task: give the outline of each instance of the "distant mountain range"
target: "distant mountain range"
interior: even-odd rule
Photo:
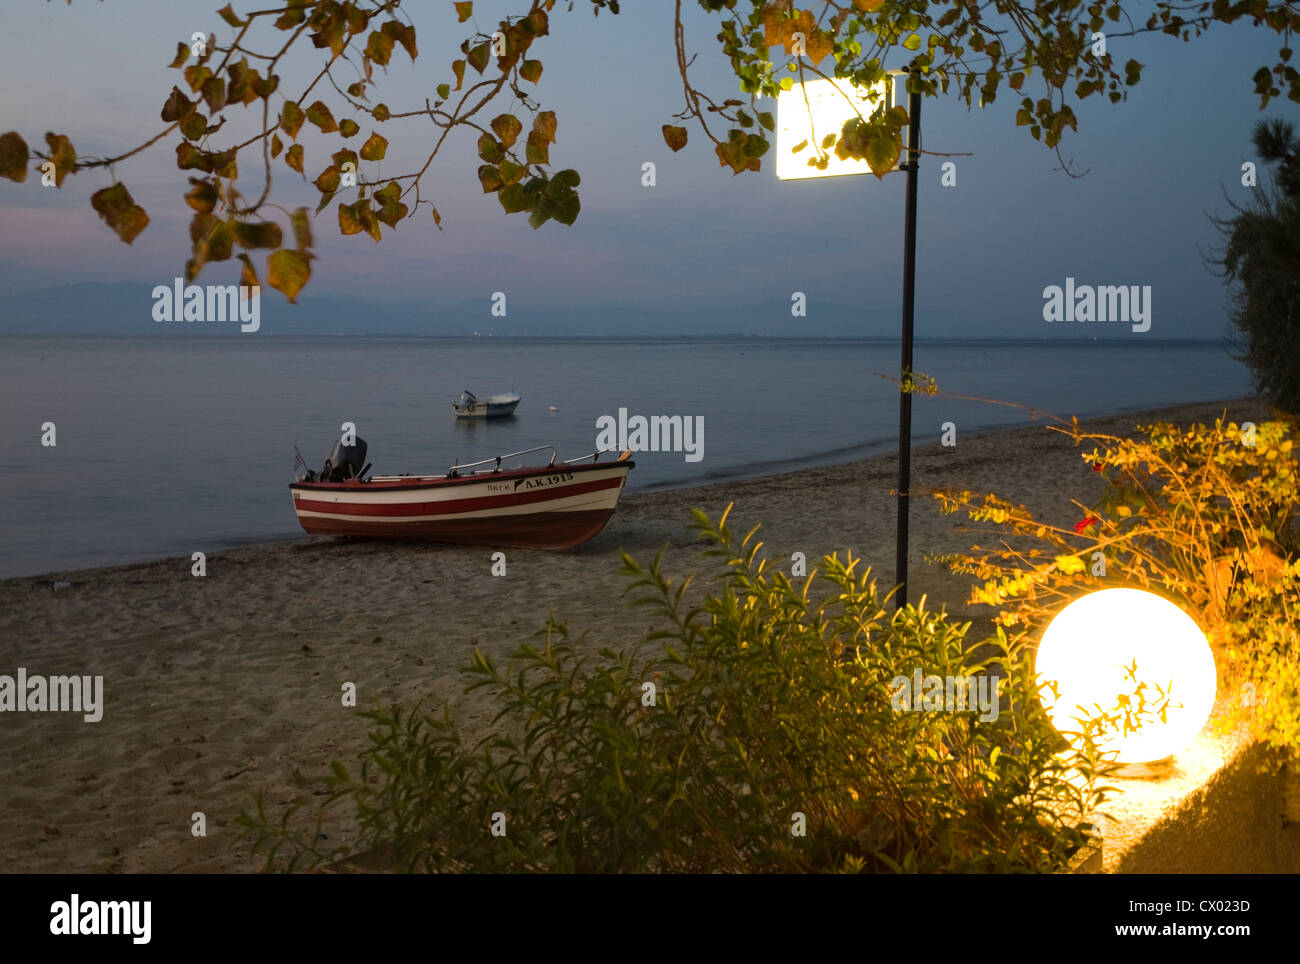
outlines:
[[[721,310],[677,307],[670,310],[618,307],[564,309],[530,307],[517,300],[508,303],[506,317],[491,317],[489,298],[440,305],[430,302],[390,303],[304,293],[297,305],[290,305],[277,291],[262,287],[259,334],[286,335],[344,334],[466,336],[473,334],[503,336],[655,336],[745,334],[766,336],[897,337],[899,310],[896,306],[868,308],[810,302],[807,318],[792,318],[789,301],[774,300]],[[128,336],[239,333],[239,325],[219,322],[154,322],[153,283],[73,283],[0,297],[0,334],[51,334]]]

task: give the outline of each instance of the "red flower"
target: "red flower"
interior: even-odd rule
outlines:
[[[1090,516],[1074,524],[1074,529],[1077,534],[1082,534],[1085,529],[1101,521],[1098,517]]]
[[[1100,473],[1103,467],[1100,462],[1092,467],[1092,472],[1096,473]]]

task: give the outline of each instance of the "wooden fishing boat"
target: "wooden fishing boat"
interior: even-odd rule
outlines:
[[[613,512],[634,463],[626,450],[611,460],[601,461],[602,452],[558,463],[554,446],[542,446],[464,465],[454,465],[443,475],[366,476],[364,440],[351,447],[338,445],[320,474],[305,470],[290,487],[295,511],[304,530],[310,534],[359,536],[497,547],[556,549],[570,548],[588,541],[603,529]],[[550,450],[546,464],[503,468],[503,460]]]
[[[480,401],[468,390],[462,392],[458,399],[452,406],[457,418],[498,418],[512,415],[520,401],[520,395],[513,393],[492,394],[486,401]]]

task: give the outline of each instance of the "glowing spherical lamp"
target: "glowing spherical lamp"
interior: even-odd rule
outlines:
[[[1052,619],[1039,645],[1035,666],[1042,701],[1055,727],[1061,732],[1078,732],[1080,715],[1096,715],[1098,706],[1109,713],[1119,707],[1122,696],[1132,697],[1139,682],[1147,684],[1143,692],[1148,708],[1134,731],[1124,733],[1122,725],[1111,728],[1097,738],[1103,750],[1116,750],[1120,764],[1142,764],[1161,761],[1188,747],[1210,716],[1218,684],[1214,658],[1203,632],[1178,606],[1151,592],[1126,588],[1113,588],[1093,592],[1071,602]],[[1160,702],[1157,687],[1167,690],[1168,702],[1163,721],[1153,712]],[[1055,681],[1056,696],[1048,684]]]

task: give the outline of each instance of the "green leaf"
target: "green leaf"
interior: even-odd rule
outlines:
[[[499,174],[504,185],[508,185],[516,183],[522,178],[526,171],[524,166],[517,164],[507,158],[502,160],[498,167]]]
[[[490,46],[486,41],[472,48],[467,55],[467,61],[478,73],[482,74],[487,66],[489,60]]]
[[[908,116],[907,109],[899,105],[895,105],[883,114],[883,119],[891,128],[898,129],[908,124]]]
[[[184,71],[184,75],[189,85],[192,92],[196,92],[200,90],[205,82],[213,76],[212,71],[205,65],[196,65],[187,66]]]
[[[280,120],[280,126],[292,139],[296,139],[305,117],[300,107],[293,101],[286,101],[282,108]]]
[[[116,232],[121,240],[129,244],[148,226],[149,219],[145,211],[135,203],[128,190],[119,182],[94,193],[91,198],[91,205],[112,230]]]
[[[382,160],[386,155],[387,139],[373,131],[370,136],[360,149],[359,155],[362,160],[375,161]]]
[[[478,168],[478,176],[484,193],[492,193],[501,189],[504,184],[500,171],[495,165],[483,165]]]
[[[440,100],[446,100],[449,96],[451,89],[449,84],[444,83],[437,85],[436,90],[437,95]]]
[[[341,170],[343,169],[345,164],[350,161],[354,169],[357,167],[359,159],[355,151],[349,148],[344,148],[334,153],[331,157],[332,163]]]
[[[193,280],[203,265],[209,262],[229,260],[233,246],[230,221],[221,220],[211,215],[200,212],[195,214],[190,224],[189,232],[193,247],[194,256],[187,262],[185,275],[187,280]]]
[[[282,242],[282,231],[279,225],[273,222],[250,222],[236,221],[233,226],[234,238],[239,245],[247,249],[262,248],[279,248]]]
[[[364,52],[373,62],[385,66],[390,62],[394,41],[392,37],[380,31],[371,31]]]
[[[190,47],[186,44],[182,42],[178,42],[176,55],[174,59],[168,66],[171,68],[181,68],[189,58],[192,52]]]
[[[356,135],[359,131],[359,126],[353,119],[345,119],[339,123],[339,132],[343,138],[349,138]]]
[[[545,164],[549,162],[549,147],[547,141],[539,135],[535,128],[529,135],[526,144],[525,154],[528,162],[534,164]]]
[[[381,103],[375,106],[372,111],[372,115],[376,121],[383,122],[390,118],[390,111],[386,104]]]
[[[524,60],[519,69],[520,74],[523,79],[535,84],[539,81],[543,71],[543,63],[539,60]]]
[[[395,181],[391,181],[385,187],[375,192],[374,199],[381,205],[376,213],[378,220],[395,229],[398,221],[405,217],[409,210],[407,206],[399,200],[401,193],[400,185]]]
[[[240,27],[244,25],[246,21],[241,20],[234,12],[230,3],[227,4],[216,12],[226,23],[233,27]]]
[[[296,0],[290,0],[289,6],[273,24],[277,29],[287,30],[300,24],[306,19],[306,12]]]
[[[572,225],[576,220],[580,211],[580,201],[577,194],[572,194],[558,202],[553,216],[556,221],[566,225]]]
[[[290,217],[291,224],[298,250],[304,250],[312,247],[313,241],[310,223],[310,215],[305,207],[299,207],[293,211]]]
[[[873,173],[880,178],[894,169],[901,153],[901,140],[896,132],[892,133],[879,132],[874,135],[868,135],[865,146],[865,158]]]
[[[772,112],[759,112],[757,116],[759,124],[766,130],[775,132],[775,124]]]
[[[528,210],[531,206],[531,201],[524,193],[523,186],[517,183],[502,189],[498,194],[499,200],[507,214]]]
[[[207,132],[207,122],[205,117],[196,111],[192,111],[179,122],[179,129],[185,138],[196,141],[202,138]]]
[[[254,73],[251,85],[253,91],[258,98],[265,99],[278,88],[279,79],[278,75],[273,75],[263,78],[258,77]]]
[[[416,60],[418,53],[416,45],[416,33],[414,27],[396,20],[390,20],[384,24],[382,30],[385,35],[402,44],[412,62]]]
[[[202,244],[200,252],[201,256],[201,262],[230,260],[232,250],[232,241],[231,222],[223,220],[218,220],[213,224],[209,234]]]
[[[0,136],[0,176],[21,183],[26,179],[30,154],[28,147],[24,139],[17,132],[10,131]]]
[[[190,178],[191,189],[185,196],[186,203],[195,210],[201,213],[211,213],[219,199],[219,195],[215,185],[207,180],[194,178]]]
[[[905,49],[913,51],[918,50],[921,44],[921,39],[918,34],[913,33],[906,38],[903,42],[902,45]]]
[[[338,126],[328,106],[318,99],[306,109],[306,118],[320,129],[322,133],[328,133],[338,130]]]
[[[535,230],[541,227],[551,216],[551,209],[549,205],[545,205],[539,204],[532,209],[528,221],[530,226]]]
[[[304,164],[303,147],[299,144],[293,144],[288,150],[285,155],[286,159],[286,164],[292,169],[301,174],[305,177],[304,170]]]
[[[297,296],[310,277],[310,255],[289,249],[281,249],[272,253],[268,258],[268,269],[267,280],[269,285],[285,294],[291,303],[295,303]]]
[[[207,104],[210,112],[215,113],[226,106],[227,90],[224,78],[213,76],[203,81],[201,88],[202,96]]]
[[[480,158],[490,164],[495,164],[503,158],[504,154],[500,144],[492,135],[485,132],[481,134],[477,142],[477,150]]]
[[[240,253],[236,256],[242,263],[240,284],[249,287],[259,287],[260,285],[256,272],[248,255],[244,253]]]

